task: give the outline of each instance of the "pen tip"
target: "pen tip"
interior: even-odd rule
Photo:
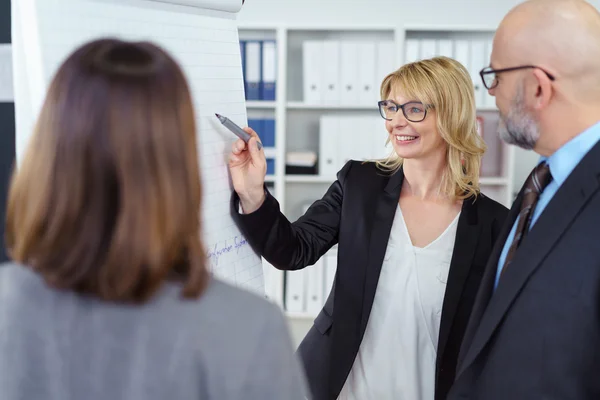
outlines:
[[[218,118],[221,116],[217,113],[215,113],[215,116]]]

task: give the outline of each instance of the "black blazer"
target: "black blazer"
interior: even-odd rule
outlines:
[[[401,190],[403,179],[402,169],[394,174],[387,174],[377,169],[374,164],[351,161],[345,165],[322,199],[315,202],[304,215],[292,224],[280,211],[277,201],[269,194],[263,204],[256,212],[246,215],[238,214],[239,199],[235,193],[232,198],[232,213],[237,224],[252,247],[275,267],[286,270],[297,270],[313,264],[334,245],[338,243],[338,265],[333,287],[325,305],[298,350],[303,362],[314,400],[336,399],[349,374],[363,337],[375,295],[378,280]],[[442,311],[437,360],[436,399],[443,400],[453,381],[456,362],[461,342],[485,265],[508,211],[504,206],[482,195],[475,200],[465,199],[458,223],[457,234]]]
[[[500,253],[519,211],[522,195],[517,197],[488,264],[474,308],[462,349],[456,381],[449,398],[454,399],[517,400],[524,399],[559,399],[600,400],[600,141],[583,159],[561,186],[522,242],[509,267],[504,272],[495,293],[493,289]]]

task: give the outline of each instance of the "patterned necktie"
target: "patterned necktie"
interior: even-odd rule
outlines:
[[[517,249],[528,232],[534,211],[540,195],[548,184],[551,182],[552,178],[548,164],[543,162],[535,167],[525,182],[521,207],[518,218],[518,223],[514,238],[507,255],[501,274],[504,272],[512,260]]]

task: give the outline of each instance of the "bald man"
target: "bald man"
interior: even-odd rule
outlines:
[[[461,349],[456,379],[448,399],[516,400],[561,399],[600,400],[600,15],[594,7],[581,0],[534,0],[517,5],[502,21],[495,35],[490,67],[481,71],[482,80],[495,99],[501,118],[500,135],[505,142],[537,152],[541,157],[515,201],[508,219],[488,263]]]

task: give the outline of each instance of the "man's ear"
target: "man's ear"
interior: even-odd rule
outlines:
[[[553,95],[553,88],[551,80],[546,73],[536,67],[533,71],[536,86],[535,91],[535,99],[534,108],[538,110],[546,107],[549,103]]]

